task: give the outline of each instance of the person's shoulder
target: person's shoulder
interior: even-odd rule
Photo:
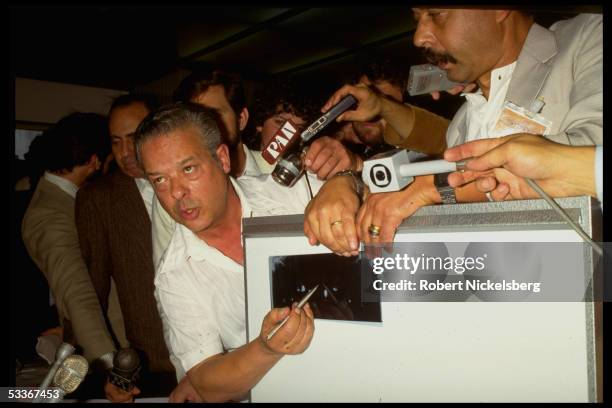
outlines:
[[[603,16],[600,14],[593,14],[581,13],[572,18],[555,22],[549,29],[554,32],[558,36],[571,35],[576,36],[577,33],[581,32],[585,32],[587,33],[601,30],[603,23]]]
[[[114,174],[107,174],[96,179],[88,183],[79,189],[78,194],[83,196],[98,195],[103,195],[108,193],[112,189],[114,184],[116,183],[115,179]]]

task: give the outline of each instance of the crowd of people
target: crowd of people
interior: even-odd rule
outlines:
[[[392,242],[398,226],[423,206],[445,204],[539,198],[523,179],[532,178],[552,197],[590,195],[603,203],[603,38],[602,15],[581,14],[545,29],[520,10],[415,8],[414,46],[425,51],[428,61],[444,69],[451,81],[467,84],[449,91],[465,101],[451,120],[411,104],[406,93],[408,67],[397,65],[391,59],[373,60],[343,86],[322,100],[307,88],[277,80],[265,84],[252,102],[248,103],[240,76],[217,69],[195,71],[181,82],[174,94],[174,102],[161,106],[149,95],[122,95],[113,102],[106,118],[78,112],[67,116],[40,137],[43,153],[36,156],[43,167],[30,181],[33,193],[20,229],[27,252],[45,277],[55,301],[62,340],[80,346],[85,357],[105,370],[112,369],[114,352],[128,346],[138,351],[143,365],[138,386],[128,392],[107,381],[99,386],[110,401],[131,402],[137,396],[170,395],[170,401],[240,401],[282,357],[306,351],[314,335],[314,316],[309,306],[271,309],[262,321],[259,337],[246,342],[244,267],[242,219],[252,217],[304,213],[304,232],[311,245],[322,244],[341,256],[357,256],[360,244]],[[261,151],[287,119],[301,130],[350,93],[358,102],[310,144],[304,155],[306,174],[292,187],[281,186],[270,176],[273,166],[262,159]],[[466,169],[435,180],[433,175],[419,176],[402,191],[373,194],[362,184],[360,173],[366,158],[399,147],[452,161],[466,160]],[[530,133],[531,126],[506,125],[500,120],[515,105],[529,112],[524,121],[536,116],[547,120],[543,132]],[[288,322],[270,339],[267,335],[275,325],[289,315]]]

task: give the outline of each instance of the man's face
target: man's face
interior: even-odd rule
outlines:
[[[111,146],[113,154],[118,165],[122,172],[131,177],[137,178],[145,176],[144,175],[136,160],[133,138],[133,135],[137,127],[149,112],[145,105],[139,102],[136,102],[129,105],[117,107],[111,111],[109,118],[109,131],[111,139]]]
[[[144,142],[141,148],[141,159],[145,173],[163,207],[175,221],[184,225],[196,234],[215,226],[224,213],[227,199],[228,185],[229,159],[226,145],[220,145],[216,152],[219,159],[218,163],[203,144],[196,129],[189,127],[155,137]]]
[[[423,48],[429,61],[447,72],[448,78],[453,81],[467,83],[475,81],[491,71],[502,58],[504,52],[501,27],[497,20],[497,10],[454,9],[415,8],[413,11],[417,26],[414,36],[414,45]]]
[[[263,126],[261,128],[261,147],[265,146],[270,142],[277,131],[285,121],[290,120],[297,126],[298,131],[302,131],[305,122],[302,118],[292,113],[284,112],[281,105],[279,104],[274,115],[269,117],[263,122]]]
[[[374,146],[383,142],[383,138],[386,121],[382,118],[375,121],[367,122],[352,122],[353,130],[362,143],[370,146]],[[380,92],[398,102],[402,103],[402,90],[396,86],[385,80],[382,80],[372,83],[367,76],[362,76],[358,82],[368,85],[372,85]]]
[[[219,115],[221,122],[219,126],[221,130],[223,142],[231,146],[235,145],[239,140],[239,132],[243,127],[240,122],[240,118],[230,104],[226,96],[224,87],[221,85],[212,85],[192,100],[193,102],[215,110]]]

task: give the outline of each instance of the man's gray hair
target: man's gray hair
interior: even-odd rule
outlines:
[[[142,146],[147,140],[164,135],[168,134],[179,129],[183,129],[192,128],[197,130],[203,146],[207,148],[212,157],[216,160],[216,150],[221,142],[221,134],[219,129],[217,112],[213,110],[194,103],[186,102],[180,102],[163,106],[152,112],[140,123],[135,132],[134,139],[137,161],[142,167],[141,150]]]

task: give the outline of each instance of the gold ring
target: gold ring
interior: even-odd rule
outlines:
[[[375,237],[379,236],[381,227],[373,224],[371,224],[368,229],[370,236]]]
[[[330,224],[331,228],[332,227],[336,225],[341,224],[344,222],[341,220],[338,220],[334,221],[331,223]]]

